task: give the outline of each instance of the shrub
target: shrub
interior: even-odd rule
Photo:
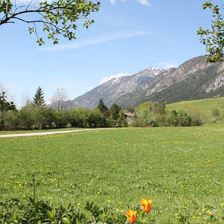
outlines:
[[[10,130],[17,129],[19,126],[18,112],[16,111],[7,111],[5,115],[5,126],[6,130]]]
[[[187,112],[180,110],[181,111],[177,111],[177,126],[191,126],[192,119],[191,118],[187,113]]]
[[[147,127],[151,126],[151,122],[153,119],[152,113],[150,109],[150,107],[148,110],[144,109],[146,110],[142,110],[142,111],[137,113],[137,117],[134,119],[133,126],[136,127]]]
[[[220,110],[216,108],[217,109],[213,109],[212,111],[212,115],[217,118],[221,115],[221,114]]]
[[[141,117],[136,117],[133,122],[132,125],[134,127],[145,127],[150,126],[150,120],[149,122],[145,122],[147,121],[145,120]]]
[[[191,125],[194,126],[201,126],[203,124],[203,120],[200,114],[198,113],[193,113],[195,114],[191,114],[191,118],[192,120]]]
[[[164,114],[160,114],[155,117],[155,122],[157,125],[157,126],[161,127],[168,126],[167,120],[167,116]],[[151,124],[154,124],[152,122],[151,120]]]
[[[87,126],[91,128],[103,127],[107,127],[107,121],[105,116],[97,109],[93,110],[89,110],[87,114]]]
[[[119,113],[119,116],[116,123],[118,124],[115,124],[119,127],[127,127],[128,126],[128,122],[123,112],[121,110]]]
[[[88,117],[87,113],[88,113],[86,109],[72,109],[68,111],[69,115],[69,121],[72,127],[76,127],[81,128],[87,127],[87,121]]]
[[[68,126],[69,124],[70,118],[70,114],[66,111],[55,111],[54,114],[55,118],[54,123],[56,128],[64,128]]]
[[[11,224],[15,223],[26,224],[26,223],[33,224],[49,223],[62,224],[79,224],[83,223],[88,224],[95,223],[99,223],[116,224],[125,223],[126,219],[123,214],[116,214],[114,210],[108,207],[101,208],[92,203],[87,202],[85,206],[82,210],[71,204],[67,206],[61,206],[55,207],[48,202],[40,200],[36,202],[32,199],[25,201],[21,201],[17,199],[13,199],[5,202],[0,202],[0,223],[5,224]]]
[[[168,126],[178,126],[177,112],[174,110],[170,112],[167,114],[167,122]]]
[[[19,128],[22,129],[33,129],[34,123],[35,123],[33,115],[34,106],[32,104],[28,104],[20,110],[18,115],[19,123]]]

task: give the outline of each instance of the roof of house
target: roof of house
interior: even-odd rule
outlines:
[[[134,113],[128,112],[123,114],[126,116],[129,117],[135,117],[137,115]]]

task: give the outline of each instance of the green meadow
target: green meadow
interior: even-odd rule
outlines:
[[[92,201],[101,206],[110,205],[121,213],[137,204],[141,198],[152,198],[154,206],[153,213],[159,223],[224,223],[224,125],[209,125],[207,126],[183,128],[133,128],[101,130],[90,132],[73,133],[62,135],[0,139],[0,200],[6,200],[14,197],[23,199],[32,195],[32,189],[29,185],[32,181],[32,175],[35,174],[38,183],[37,192],[38,198],[45,199],[56,205],[74,203],[81,207],[88,201]]]
[[[205,123],[214,121],[219,117],[223,117],[224,113],[224,98],[222,97],[220,98],[214,98],[198,100],[188,101],[184,101],[171,104],[170,104],[166,107],[170,110],[183,110],[189,113],[190,114],[200,114]]]

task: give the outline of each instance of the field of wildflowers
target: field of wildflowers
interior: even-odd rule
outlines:
[[[0,201],[1,213],[6,208],[5,203],[12,198],[17,198],[23,207],[27,206],[27,198],[33,194],[32,181],[32,175],[35,174],[37,182],[36,191],[38,201],[45,201],[50,211],[56,209],[56,215],[60,218],[62,213],[60,209],[63,204],[63,210],[67,215],[68,209],[73,210],[69,207],[71,203],[76,211],[81,210],[85,216],[86,207],[95,214],[100,214],[101,219],[107,217],[107,223],[126,223],[175,224],[181,223],[196,224],[210,223],[215,224],[224,223],[224,127],[220,125],[185,128],[136,128],[77,133],[65,135],[57,135],[37,137],[27,137],[15,139],[0,139]],[[139,202],[143,198],[147,198]]]

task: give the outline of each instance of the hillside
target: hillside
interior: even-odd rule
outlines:
[[[212,98],[199,100],[185,101],[169,104],[166,105],[166,110],[168,111],[177,110],[175,111],[181,110],[185,111],[190,115],[193,117],[197,116],[201,119],[203,123],[209,123],[218,121],[224,119],[224,97],[220,98]],[[144,112],[148,111],[152,104],[148,101],[145,102],[135,107],[135,111],[137,114],[142,113],[146,113]]]
[[[198,113],[202,115],[203,118],[210,119],[210,120],[215,118],[217,114],[217,110],[220,114],[221,117],[224,113],[224,98],[211,98],[209,99],[198,100],[190,101],[184,101],[171,104],[167,105],[167,108],[170,110],[183,110],[188,112],[189,114],[194,113]]]
[[[162,101],[166,103],[171,103],[180,101],[200,99],[220,96],[224,96],[224,62],[212,64],[206,62],[206,59],[203,55],[189,60],[182,64],[178,67],[165,70],[156,69],[151,67],[144,70],[133,75],[114,78],[100,85],[81,96],[77,97],[77,98],[66,103],[66,108],[75,107],[81,107],[92,108],[96,107],[100,99],[102,98],[107,106],[117,103],[119,105],[124,108],[130,108],[148,100],[156,102],[157,101]]]

